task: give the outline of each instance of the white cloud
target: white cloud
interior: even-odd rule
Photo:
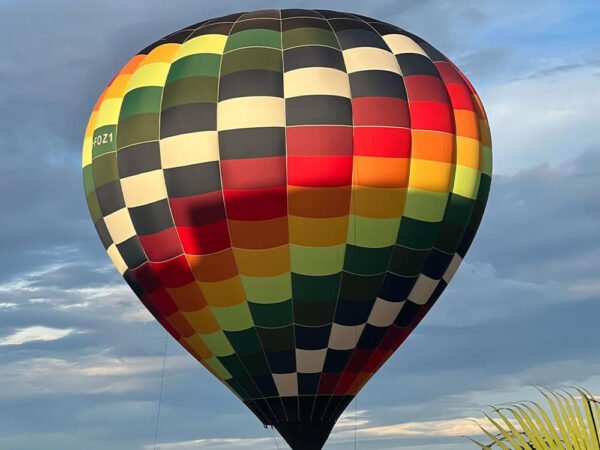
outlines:
[[[330,439],[331,443],[352,441],[354,437],[354,427],[357,427],[356,434],[357,438],[368,441],[372,440],[387,439],[420,438],[475,436],[482,434],[479,425],[480,420],[475,417],[466,417],[442,419],[430,421],[413,421],[380,426],[367,426],[371,421],[372,414],[365,410],[349,411],[343,414],[334,429]]]
[[[6,309],[13,308],[17,306],[19,306],[15,303],[5,302],[1,302],[0,305],[0,309]]]
[[[349,406],[347,411],[342,414],[338,420],[335,426],[335,430],[342,430],[348,428],[354,429],[355,425],[360,426],[366,425],[369,423],[368,410],[359,410],[355,411]]]
[[[44,342],[60,340],[74,333],[82,333],[82,332],[72,328],[61,329],[59,328],[52,328],[44,326],[32,326],[30,327],[20,329],[13,333],[0,339],[0,346],[22,345],[32,342]]]
[[[477,436],[482,434],[475,417],[468,417],[420,422],[411,422],[375,427],[364,427],[368,422],[366,410],[358,411],[357,427],[359,427],[356,434],[357,440],[364,442],[379,440],[421,438],[450,437]],[[223,438],[201,439],[162,443],[156,447],[161,450],[184,450],[192,449],[215,450],[231,450],[243,448],[258,448],[266,450],[273,450],[279,448],[273,437],[267,438]],[[354,441],[354,412],[344,414],[338,422],[328,441],[328,445],[342,444]],[[143,449],[150,450],[154,449],[154,445],[146,445]],[[276,434],[278,442],[282,439]]]
[[[52,301],[51,299],[43,298],[32,298],[27,300],[32,304],[45,304],[52,303]]]
[[[289,448],[286,444],[281,444],[282,439],[277,437],[277,445],[273,438],[255,438],[253,439],[215,439],[193,440],[160,444],[156,446],[156,450],[231,450],[244,449],[279,450]],[[420,445],[402,445],[401,450],[464,450],[464,442],[458,445],[450,444],[432,444],[430,442]],[[326,448],[347,450],[349,448],[348,441],[341,445],[329,441]],[[368,448],[373,448],[395,450],[399,450],[399,447],[382,446],[374,447],[369,446]],[[154,445],[147,445],[142,448],[145,450],[155,450]],[[359,442],[359,448],[363,448],[364,442]]]
[[[275,443],[274,438],[251,438],[247,439],[237,438],[215,438],[213,439],[204,439],[190,440],[178,442],[163,443],[156,446],[156,450],[182,450],[197,449],[224,450],[247,449],[254,449],[259,448],[262,450],[272,450],[279,448]],[[145,449],[154,450],[154,445],[149,445],[142,447]]]
[[[78,274],[89,278],[89,268],[79,267],[73,264],[66,263],[47,266],[0,285],[0,293],[6,301],[0,304],[0,310],[4,304],[17,308],[28,304],[51,308],[63,311],[68,310],[86,311],[91,316],[126,322],[136,322],[145,323],[154,321],[154,319],[123,280],[117,277],[111,277],[114,281],[101,286],[87,287],[70,287],[56,284],[58,271],[61,277],[77,279]],[[109,271],[111,275],[117,271],[112,267],[102,266],[97,272]]]
[[[463,418],[420,422],[412,422],[376,427],[362,429],[358,431],[358,435],[365,438],[397,438],[420,437],[448,437],[473,436],[481,434],[480,429],[476,422],[478,418],[472,417],[467,417]]]
[[[583,280],[579,280],[571,285],[570,290],[574,293],[580,295],[590,296],[596,295],[600,295],[600,280],[596,279],[587,279]]]
[[[74,394],[121,393],[147,390],[150,383],[154,388],[162,372],[163,357],[135,357],[117,358],[101,354],[70,359],[41,357],[5,363],[0,368],[0,384],[3,388],[3,397],[15,396],[20,397],[67,393]],[[170,376],[182,370],[194,367],[198,364],[189,355],[179,355],[166,358]]]

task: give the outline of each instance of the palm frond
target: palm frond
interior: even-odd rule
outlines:
[[[518,450],[600,450],[600,404],[590,392],[581,387],[571,388],[570,390],[535,387],[546,400],[546,409],[536,402],[523,401],[500,407],[491,407],[491,413],[483,413],[488,428],[479,424],[483,434],[492,442],[485,444],[472,438],[468,438],[481,449]]]

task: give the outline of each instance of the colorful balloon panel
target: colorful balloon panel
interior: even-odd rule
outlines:
[[[421,38],[388,24],[358,15],[318,10],[268,10],[233,15],[205,21],[165,37],[133,57],[103,91],[90,117],[83,148],[84,187],[92,219],[110,258],[142,302],[174,338],[239,397],[264,424],[276,425],[294,448],[320,448],[336,420],[356,394],[407,337],[443,292],[468,250],[483,215],[491,179],[491,139],[484,110],[472,86],[454,64]]]

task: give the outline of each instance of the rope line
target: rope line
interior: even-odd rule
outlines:
[[[273,433],[273,436],[277,450],[279,450],[280,449],[278,443],[276,436],[275,429],[272,425],[271,428],[271,429]]]
[[[357,400],[358,394],[357,392],[354,398],[354,413],[355,411],[354,418],[354,450],[358,449],[357,448]],[[357,345],[358,344],[357,339],[357,331],[355,326],[355,345]]]
[[[157,443],[159,426],[161,407],[162,403],[164,383],[165,375],[166,361],[168,341],[168,333],[165,333],[165,337],[163,357],[161,380],[159,395],[157,411],[155,431],[154,438],[154,450],[157,450]]]
[[[354,399],[355,407],[355,414],[354,433],[354,450],[358,449],[357,448],[357,397],[356,395]]]

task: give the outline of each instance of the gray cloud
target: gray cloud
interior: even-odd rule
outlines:
[[[597,226],[600,220],[600,150],[591,150],[559,167],[543,166],[523,171],[511,177],[495,177],[490,203],[478,237],[488,245],[475,248],[471,256],[475,260],[491,261],[502,276],[536,282],[550,280],[561,282],[594,276],[596,272],[589,260],[597,257],[599,248],[596,244]],[[504,224],[500,236],[496,227],[500,223]]]

